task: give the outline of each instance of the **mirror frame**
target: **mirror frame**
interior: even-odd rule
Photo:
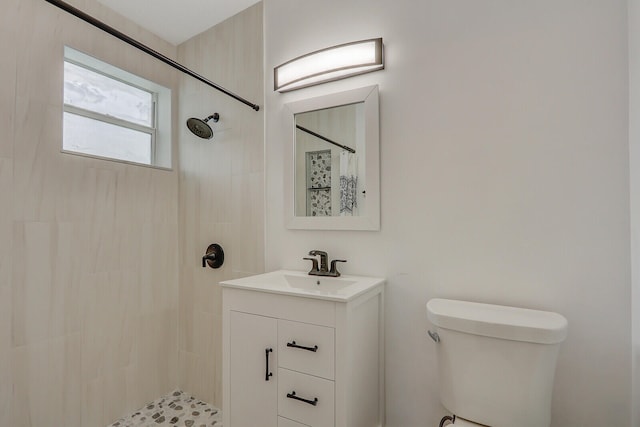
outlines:
[[[380,230],[380,159],[379,136],[379,103],[378,86],[374,85],[302,100],[285,104],[286,108],[285,133],[287,137],[284,164],[284,193],[286,225],[288,229],[327,230],[366,230],[375,231]],[[317,217],[295,216],[295,114],[323,109],[360,102],[364,102],[365,128],[365,140],[366,214],[362,216],[335,216]]]

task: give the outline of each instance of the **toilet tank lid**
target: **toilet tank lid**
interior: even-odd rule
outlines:
[[[427,302],[427,312],[429,320],[438,327],[467,333],[503,339],[545,344],[552,344],[562,342],[566,338],[568,325],[566,318],[558,313],[505,306],[455,300],[441,299],[433,299]]]

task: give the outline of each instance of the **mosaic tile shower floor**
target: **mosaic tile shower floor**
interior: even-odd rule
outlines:
[[[220,410],[207,403],[201,401],[179,390],[177,390],[148,404],[136,411],[132,415],[119,419],[106,427],[154,427],[161,426],[184,427],[222,427],[222,415]]]

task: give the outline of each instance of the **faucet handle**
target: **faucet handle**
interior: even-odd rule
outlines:
[[[328,272],[328,256],[327,252],[319,250],[311,250],[309,253],[310,256],[320,256],[320,270],[323,274]]]
[[[218,268],[222,266],[224,262],[224,249],[218,244],[214,243],[209,245],[204,256],[202,258],[202,266],[204,269],[207,265],[212,268]]]
[[[318,272],[318,260],[315,258],[304,257],[303,259],[312,261],[312,268],[309,272],[309,274],[313,274]]]
[[[336,263],[338,262],[342,262],[346,263],[348,261],[346,260],[340,260],[336,259],[331,261],[330,274],[335,277],[339,277],[340,276],[340,272],[338,272]]]

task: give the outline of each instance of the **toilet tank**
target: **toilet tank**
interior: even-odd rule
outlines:
[[[558,313],[454,300],[432,299],[427,304],[428,318],[435,327],[439,340],[436,344],[441,402],[450,412],[469,421],[494,427],[546,427],[550,426],[551,398],[557,357],[560,344],[567,336],[567,320]]]

